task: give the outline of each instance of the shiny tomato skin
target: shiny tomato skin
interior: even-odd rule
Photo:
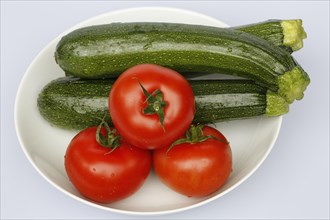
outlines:
[[[156,175],[160,178],[163,183],[175,191],[189,197],[201,197],[206,196],[218,190],[227,180],[232,170],[232,155],[230,145],[227,143],[221,142],[214,139],[207,139],[206,141],[192,144],[186,143],[174,146],[166,155],[167,147],[155,150],[153,154],[153,164]],[[208,126],[204,126],[203,131],[205,135],[212,135],[222,140],[228,141],[227,140],[224,135],[214,128]]]
[[[189,127],[194,117],[195,109],[195,103],[193,91],[188,82],[184,77],[175,71],[164,67],[153,64],[140,64],[129,69],[122,73],[116,81],[111,89],[109,96],[109,111],[114,125],[124,139],[133,145],[145,149],[156,149],[169,145],[186,131]],[[159,89],[163,95],[166,105],[164,109],[165,115],[163,124],[164,128],[161,125],[160,120],[157,114],[149,115],[143,113],[143,110],[147,105],[145,96],[139,82],[143,85],[143,86],[150,94]]]
[[[67,149],[65,157],[65,169],[70,180],[79,192],[86,197],[94,201],[101,203],[111,203],[126,198],[136,192],[144,183],[149,173],[151,166],[151,155],[149,151],[143,150],[132,146],[123,141],[120,146],[110,153],[110,149],[104,147],[98,144],[95,137],[97,127],[90,127],[78,133],[71,141]]]

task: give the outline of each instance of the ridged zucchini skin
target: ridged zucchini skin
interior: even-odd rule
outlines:
[[[51,124],[55,126],[71,130],[79,130],[91,126],[99,124],[104,115],[108,123],[112,124],[108,111],[108,96],[114,80],[110,79],[98,80],[85,80],[72,77],[64,77],[53,81],[46,85],[40,93],[38,99],[38,108],[42,116]],[[194,122],[203,124],[212,123],[220,121],[249,118],[262,115],[278,115],[286,113],[287,111],[280,112],[277,107],[275,112],[266,112],[269,105],[267,102],[267,90],[250,80],[190,80],[189,82],[193,89],[196,103],[196,112]]]
[[[233,27],[233,30],[234,29],[248,33],[257,36],[266,40],[277,46],[282,48],[286,50],[290,53],[294,52],[293,51],[291,47],[289,46],[284,45],[284,37],[283,28],[281,24],[281,20],[275,19],[271,19],[273,20],[269,20],[261,22],[246,25],[242,26]]]
[[[239,30],[256,36],[264,39],[270,42],[275,45],[280,47],[286,50],[291,53],[300,49],[303,47],[303,41],[307,36],[302,24],[302,20],[300,19],[283,20],[275,19],[265,21],[246,25],[243,26],[233,27],[233,29]]]

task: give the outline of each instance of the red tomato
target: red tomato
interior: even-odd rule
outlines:
[[[220,140],[209,138],[205,141],[194,143],[184,143],[173,146],[169,151],[168,147],[155,150],[153,156],[153,164],[155,172],[160,179],[168,186],[177,192],[190,197],[200,197],[208,195],[219,189],[225,182],[231,173],[232,167],[232,158],[231,149],[225,137],[217,130],[208,126],[204,126],[202,129],[204,136],[211,135]]]
[[[181,75],[175,71],[167,68],[152,64],[142,64],[133,67],[124,72],[116,81],[111,89],[109,96],[109,109],[112,120],[116,128],[125,140],[135,146],[145,149],[153,149],[168,146],[185,132],[189,127],[194,117],[195,109],[195,103],[193,91],[186,79]],[[151,114],[144,111],[151,109],[155,112]],[[161,116],[162,112],[164,115],[163,122]],[[150,96],[147,100],[147,92]],[[144,87],[146,91],[141,88]]]
[[[86,197],[97,202],[104,203],[114,202],[125,198],[131,195],[139,189],[143,184],[149,173],[151,166],[151,155],[149,151],[143,150],[132,146],[120,140],[120,146],[115,149],[110,153],[111,149],[101,146],[96,140],[96,135],[97,127],[91,127],[79,132],[71,141],[67,149],[65,157],[65,169],[70,180],[80,193]],[[103,134],[106,129],[101,129]]]

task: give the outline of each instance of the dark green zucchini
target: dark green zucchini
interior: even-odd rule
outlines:
[[[205,124],[228,120],[241,119],[264,115],[269,116],[277,116],[287,113],[289,107],[286,101],[281,97],[275,94],[270,93],[264,88],[256,84],[250,80],[190,80],[189,82],[193,89],[196,103],[196,110],[194,123],[200,123]],[[110,79],[98,80],[86,80],[70,77],[64,77],[53,81],[46,85],[39,95],[38,100],[38,108],[42,116],[53,125],[67,129],[80,129],[99,124],[101,119],[106,115],[106,121],[111,124],[111,119],[108,112],[108,96],[114,80]]]
[[[303,41],[307,36],[302,25],[302,19],[283,20],[279,20],[273,19],[269,20],[263,22],[255,23],[242,26],[233,27],[233,29],[239,30],[248,33],[262,38],[274,44],[275,45],[283,48],[290,52],[297,51],[303,47]]]
[[[191,72],[210,73],[223,73],[247,78],[255,81],[259,84],[268,88],[284,97],[290,103],[303,97],[303,93],[309,83],[309,77],[294,61],[290,54],[286,51],[259,37],[240,31],[232,29],[195,25],[167,23],[145,23],[114,23],[87,27],[76,30],[63,37],[58,44],[55,53],[55,58],[60,67],[69,75],[84,78],[115,78],[128,68],[141,63],[152,63],[173,69],[184,75]],[[293,87],[292,80],[296,82]]]

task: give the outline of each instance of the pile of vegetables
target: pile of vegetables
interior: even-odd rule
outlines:
[[[264,22],[231,28],[222,28],[198,25],[144,22],[132,23],[113,23],[82,28],[69,33],[60,40],[55,51],[55,60],[67,75],[48,83],[40,93],[38,99],[38,107],[42,116],[53,125],[66,129],[80,130],[69,144],[65,157],[65,167],[69,178],[78,191],[91,200],[104,203],[114,202],[132,195],[142,186],[152,167],[159,178],[168,186],[177,192],[187,196],[206,196],[218,190],[229,177],[232,167],[232,156],[229,142],[221,132],[207,125],[215,122],[248,118],[259,116],[272,117],[286,114],[289,110],[289,105],[296,100],[301,100],[310,81],[309,76],[292,56],[293,52],[302,48],[306,34],[302,26],[302,20],[269,20]],[[196,76],[206,76],[212,73],[233,76],[229,79],[204,79]]]

